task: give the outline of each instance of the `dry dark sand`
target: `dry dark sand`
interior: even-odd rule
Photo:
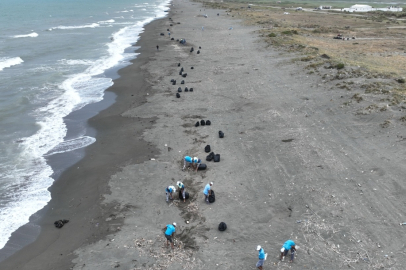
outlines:
[[[152,88],[139,89],[137,102],[146,98],[146,102],[133,104],[130,94],[140,81],[134,72],[135,65],[125,68],[113,88],[119,97],[116,104],[95,118],[105,120],[92,124],[105,135],[89,150],[85,160],[86,172],[70,170],[67,175],[76,178],[101,178],[101,183],[88,191],[89,197],[71,218],[72,223],[60,230],[53,229],[51,221],[65,212],[72,213],[67,207],[71,198],[58,199],[58,213],[46,215],[49,223],[37,241],[5,262],[17,267],[4,269],[113,269],[254,269],[257,258],[256,246],[260,243],[268,254],[264,269],[404,269],[406,262],[404,241],[406,226],[398,225],[405,220],[405,125],[392,123],[402,107],[390,107],[379,113],[358,113],[361,108],[380,100],[379,96],[365,95],[361,103],[347,103],[358,89],[355,83],[350,91],[337,88],[331,81],[306,73],[301,65],[290,61],[297,56],[278,51],[266,46],[259,38],[255,27],[245,26],[221,10],[206,10],[198,3],[174,0],[170,16],[173,20],[166,19],[150,24],[140,41],[153,47],[159,42],[161,50],[140,62],[142,73]],[[183,155],[205,157],[204,146],[210,144],[213,152],[221,154],[221,163],[207,162],[208,170],[203,172],[181,171]],[[185,203],[176,200],[169,204],[165,203],[164,187],[182,180],[191,194],[191,200]],[[294,263],[278,262],[280,246],[288,239],[294,240],[299,247]],[[165,224],[178,222],[175,251],[166,247],[162,230]],[[203,186],[210,181],[214,182],[217,201],[209,206],[204,203]],[[171,28],[171,37],[187,39],[186,46],[158,34]],[[192,88],[193,92],[181,92],[181,98],[174,97],[178,86]],[[66,185],[62,181],[53,188],[53,194],[61,194]],[[210,119],[211,126],[195,127],[195,121]],[[225,232],[218,232],[217,227],[223,220],[229,227]],[[189,75],[185,78],[180,78],[178,62]],[[108,167],[103,160],[113,161],[119,168]],[[79,183],[67,184],[66,188],[81,189]],[[103,157],[92,162],[96,149]],[[218,130],[225,132],[225,138],[218,139]],[[119,139],[116,149],[108,146]],[[171,85],[170,79],[177,79],[177,86]],[[109,189],[103,188],[107,178]],[[331,77],[338,71],[329,70]],[[70,247],[81,246],[75,252]],[[392,124],[380,125],[388,120]]]

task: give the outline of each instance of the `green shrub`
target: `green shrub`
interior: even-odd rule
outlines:
[[[289,30],[281,32],[282,34],[287,35],[291,35],[296,34],[297,35],[298,34],[297,30]]]
[[[339,63],[336,65],[336,69],[342,69],[346,66],[342,63]]]
[[[278,36],[274,33],[271,33],[267,36],[270,37],[275,37]]]

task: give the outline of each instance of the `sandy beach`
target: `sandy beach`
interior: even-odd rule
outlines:
[[[362,82],[369,78],[359,77],[350,91],[315,73],[311,74],[304,69],[305,63],[293,61],[298,55],[273,48],[261,40],[258,27],[246,25],[224,10],[209,9],[196,2],[174,0],[167,18],[155,21],[147,26],[138,43],[140,54],[132,65],[120,70],[120,77],[108,91],[115,103],[90,120],[89,125],[97,131],[97,142],[86,149],[85,158],[67,170],[51,189],[53,199],[43,211],[43,218],[31,221],[42,228],[37,240],[0,263],[0,269],[77,269],[85,270],[110,269],[254,269],[258,258],[257,245],[261,245],[268,255],[263,269],[403,269],[406,264],[404,226],[406,185],[403,179],[405,171],[405,124],[393,121],[403,113],[402,105],[390,106],[379,113],[359,113],[361,108],[383,99],[377,94],[363,95],[363,99],[345,106],[361,89]],[[192,197],[185,203],[176,199],[165,203],[165,188],[181,180]],[[299,248],[293,263],[279,261],[279,250],[287,239],[294,240]],[[200,157],[208,168],[204,171],[182,170],[184,155]],[[167,246],[162,229],[173,222],[177,223],[174,250]],[[217,201],[209,205],[204,202],[203,187],[212,180]],[[205,145],[210,145],[213,152],[222,156],[220,162],[206,162]],[[59,230],[52,223],[61,218],[70,219],[69,223]],[[195,127],[195,122],[209,119],[212,125]],[[228,227],[223,233],[217,229],[220,222],[225,222]],[[333,78],[340,71],[333,69],[324,72]],[[178,73],[182,67],[187,76],[182,78]],[[183,88],[179,98],[175,97],[178,87]],[[186,38],[185,46],[175,40]],[[219,138],[218,131],[225,132],[224,138]],[[193,88],[193,92],[184,92],[185,87]],[[390,127],[381,125],[390,120]]]

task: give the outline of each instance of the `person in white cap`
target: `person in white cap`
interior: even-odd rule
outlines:
[[[169,199],[172,200],[173,200],[172,193],[176,192],[176,188],[173,186],[168,186],[168,188],[167,186],[165,190],[166,192],[166,202],[170,201],[169,200]]]
[[[178,181],[177,184],[177,185],[179,188],[179,197],[180,201],[182,198],[185,203],[186,196],[185,198],[185,193],[186,193],[184,184],[182,182]]]
[[[211,187],[213,186],[213,182],[209,182],[211,183],[208,183],[205,187],[203,192],[205,196],[205,199],[206,203],[209,203],[209,199],[208,198],[211,193]]]
[[[166,236],[167,242],[167,246],[169,245],[169,241],[171,244],[172,249],[174,249],[174,246],[172,238],[173,237],[176,230],[176,222],[173,222],[173,224],[170,224],[166,225],[165,238]]]
[[[293,262],[296,249],[294,241],[290,240],[287,240],[283,245],[281,249],[280,260],[282,260],[282,262],[287,254],[288,254],[289,250],[291,251],[291,260],[288,262]]]
[[[185,170],[185,168],[190,166],[191,165],[192,165],[193,169],[194,167],[197,172],[199,165],[200,167],[201,161],[202,160],[196,157],[185,156],[184,159],[184,165],[182,170]]]
[[[259,245],[258,245],[256,250],[259,252],[258,258],[259,258],[258,262],[256,263],[256,267],[261,270],[263,269],[263,265],[266,257],[264,249]]]

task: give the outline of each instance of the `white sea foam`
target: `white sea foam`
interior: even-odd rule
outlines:
[[[12,37],[14,38],[18,38],[33,37],[38,37],[38,34],[35,32],[31,32],[33,33],[22,35],[16,35]]]
[[[85,147],[90,145],[94,143],[96,140],[95,138],[86,136],[82,136],[84,137],[81,137],[65,141],[59,144],[55,147],[49,152],[47,153],[47,157],[48,156],[59,153],[63,153],[71,151]]]
[[[1,71],[5,68],[12,67],[10,66],[18,65],[24,62],[20,57],[15,57],[11,58],[0,58],[0,71]]]
[[[58,29],[63,30],[77,29],[88,28],[95,28],[100,26],[101,25],[97,23],[94,23],[85,25],[71,26],[61,26],[53,27],[47,30],[49,30],[50,31]]]
[[[99,21],[98,24],[108,24],[113,23],[116,21],[114,19],[110,19],[110,20],[103,21]]]
[[[89,66],[93,64],[94,61],[93,60],[77,59],[62,59],[58,61],[60,64],[67,65],[85,65]]]

